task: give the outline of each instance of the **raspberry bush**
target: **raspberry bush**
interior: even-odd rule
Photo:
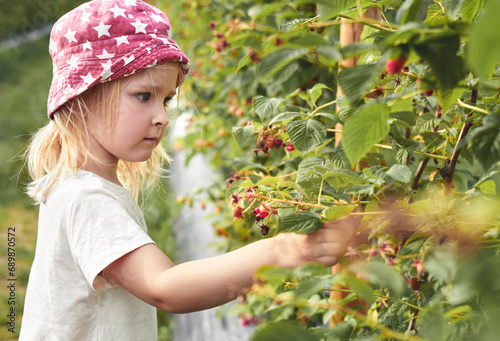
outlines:
[[[363,228],[369,231],[369,243],[357,249],[349,248],[338,272],[311,264],[294,270],[269,267],[260,269],[253,289],[236,309],[245,325],[257,325],[254,340],[483,340],[497,340],[499,333],[500,265],[498,232],[500,225],[498,186],[500,167],[500,129],[499,98],[500,22],[496,17],[500,7],[498,0],[338,0],[305,0],[248,1],[188,0],[172,3],[156,2],[170,12],[175,38],[192,59],[192,71],[182,97],[191,101],[191,124],[186,138],[174,145],[193,155],[200,153],[210,155],[219,182],[183,200],[191,204],[201,193],[216,206],[210,215],[222,249],[229,250],[282,232],[311,233],[326,221],[361,215]],[[340,42],[340,18],[364,25],[360,42],[341,47]],[[361,15],[371,7],[377,7],[383,17],[379,22]],[[340,67],[343,60],[356,58],[356,66]],[[336,93],[339,85],[345,95]]]

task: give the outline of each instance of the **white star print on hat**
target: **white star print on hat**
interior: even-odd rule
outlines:
[[[184,74],[188,73],[189,61],[172,39],[170,22],[163,12],[141,0],[93,0],[80,6],[61,17],[52,29],[49,48],[53,61],[53,77],[48,100],[48,114],[50,118],[59,107],[85,91],[91,86],[131,75],[145,68],[168,62],[180,62]]]

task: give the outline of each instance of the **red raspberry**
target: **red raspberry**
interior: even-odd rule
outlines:
[[[279,149],[283,144],[283,142],[281,138],[277,137],[275,137],[274,140],[274,145],[276,149]]]
[[[391,74],[397,74],[401,72],[408,58],[409,57],[404,56],[403,57],[395,58],[397,59],[389,58],[387,59],[385,64],[387,71]]]
[[[285,151],[291,152],[295,150],[295,148],[292,143],[288,143],[285,148],[287,150]]]

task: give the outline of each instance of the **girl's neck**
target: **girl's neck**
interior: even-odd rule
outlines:
[[[87,162],[81,169],[95,174],[115,184],[123,187],[123,186],[119,181],[117,175],[117,165],[110,165],[108,166],[98,165],[92,162]]]

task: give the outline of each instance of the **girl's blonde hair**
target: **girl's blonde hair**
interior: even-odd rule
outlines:
[[[39,203],[55,187],[62,178],[73,174],[89,161],[103,165],[103,161],[98,159],[90,153],[88,147],[90,139],[86,124],[86,117],[92,110],[100,113],[98,119],[111,128],[116,120],[120,91],[130,80],[134,76],[131,76],[100,84],[95,86],[68,102],[53,115],[53,119],[33,136],[26,152],[28,171],[32,181],[27,187],[27,194]],[[154,150],[149,160],[145,162],[129,162],[119,159],[118,168],[118,178],[124,187],[128,188],[136,199],[143,190],[153,185],[164,173],[162,165],[170,159],[160,143]],[[178,70],[177,86],[181,85],[184,79],[180,62],[169,62],[164,64],[154,66],[154,68],[174,68]]]

